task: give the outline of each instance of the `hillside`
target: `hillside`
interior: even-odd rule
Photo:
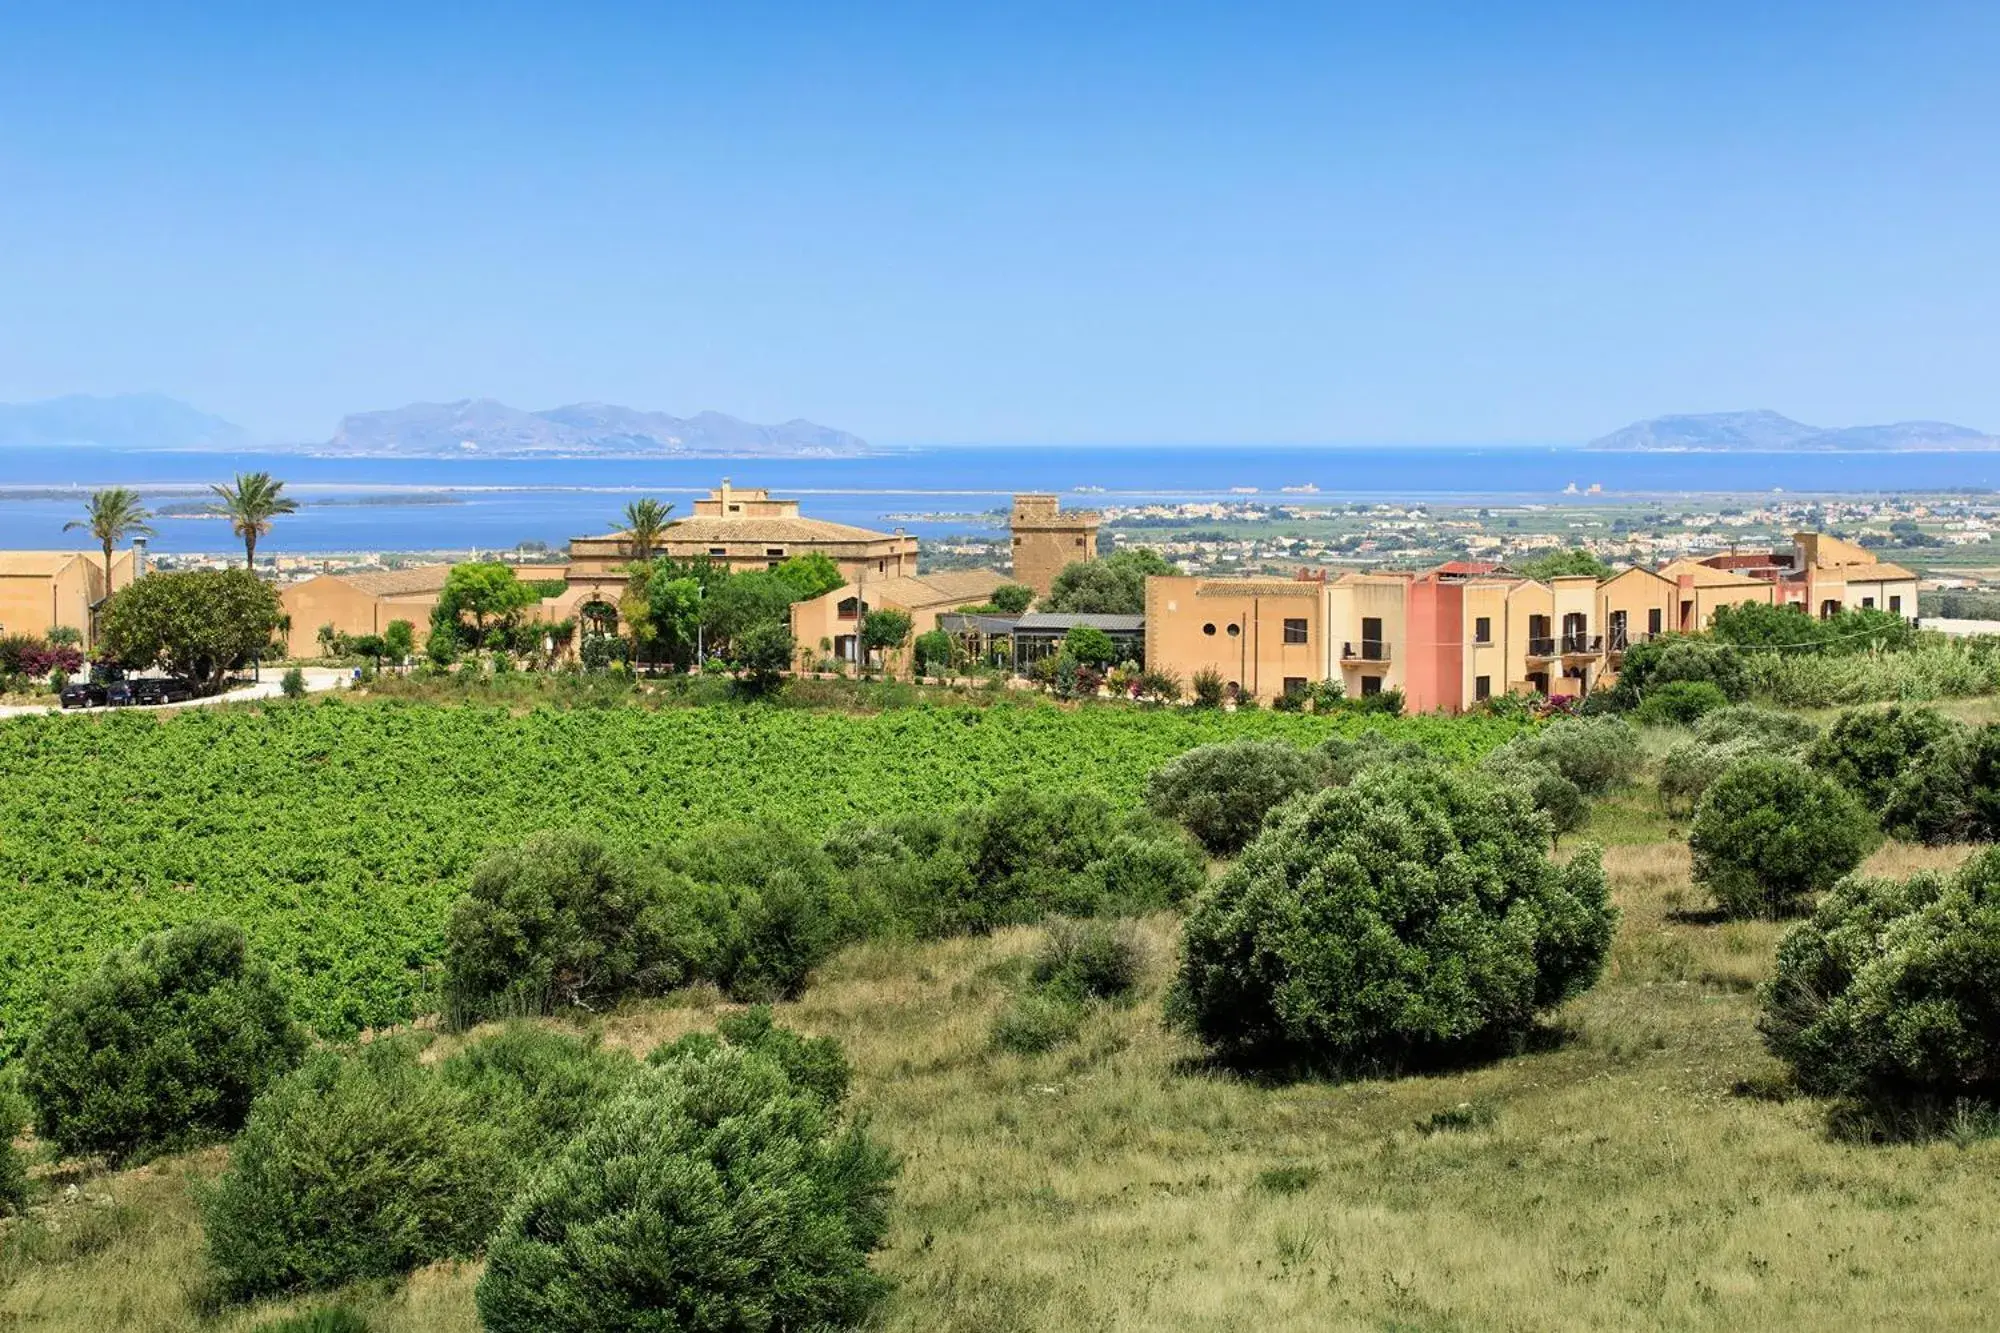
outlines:
[[[253,444],[248,432],[236,424],[160,394],[132,394],[113,396],[72,395],[23,404],[0,404],[0,448],[90,445],[133,450],[239,450]]]
[[[685,418],[609,404],[582,403],[529,412],[488,398],[444,403],[415,403],[396,409],[350,414],[342,420],[324,452],[360,456],[655,456],[678,457],[749,456],[845,456],[864,451],[867,442],[854,435],[802,420],[764,426],[712,411]]]
[[[2000,438],[1970,427],[1935,421],[1916,421],[1834,428],[1811,426],[1767,409],[1720,413],[1667,415],[1636,423],[1589,442],[1584,448],[1601,451],[1656,452],[1907,452],[2000,449]]]

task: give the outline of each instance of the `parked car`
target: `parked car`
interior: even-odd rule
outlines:
[[[82,679],[73,681],[64,687],[59,696],[61,707],[65,710],[78,707],[86,708],[105,705],[107,685],[94,680]]]
[[[192,681],[176,677],[145,677],[131,682],[134,702],[144,705],[174,704],[196,698],[197,692]]]
[[[123,682],[124,677],[122,668],[115,665],[99,663],[92,665],[84,677],[72,680],[60,693],[59,702],[63,708],[101,706],[108,703],[110,685]]]

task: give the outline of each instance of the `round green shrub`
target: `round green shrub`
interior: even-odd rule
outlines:
[[[1789,933],[1779,948],[1776,973],[1762,989],[1759,1027],[1770,1050],[1790,1066],[1800,1087],[1811,1093],[1891,1106],[1947,1107],[1963,1098],[1991,1105],[2000,1100],[2000,850],[1988,850],[1948,877],[1926,872],[1903,882],[1851,876],[1826,896],[1810,919]]]
[[[1895,785],[1907,765],[1933,747],[1945,744],[1964,733],[1963,726],[1932,708],[1891,705],[1885,708],[1855,708],[1842,713],[1810,749],[1806,760],[1855,794],[1868,809],[1881,811],[1891,799]]]
[[[1084,1018],[1084,1006],[1077,997],[1066,994],[1032,990],[1018,994],[996,1018],[991,1033],[991,1044],[995,1049],[1023,1055],[1043,1054],[1068,1044],[1078,1037]]]
[[[795,999],[805,992],[811,973],[842,944],[882,932],[888,925],[887,909],[876,896],[857,896],[855,889],[868,881],[845,875],[826,849],[783,824],[764,824],[713,827],[669,852],[665,862],[694,881],[712,888],[729,910],[717,925],[713,977],[731,998],[748,1001]]]
[[[544,1173],[515,1200],[493,1237],[475,1299],[483,1325],[494,1333],[593,1333],[607,1329],[801,1329],[849,1326],[864,1318],[884,1288],[866,1261],[886,1233],[886,1201],[894,1163],[858,1126],[841,1127],[827,1106],[794,1086],[775,1062],[751,1052],[725,1047],[648,1069],[604,1108]]]
[[[1588,821],[1589,807],[1582,791],[1552,764],[1537,758],[1530,752],[1503,746],[1489,754],[1481,765],[1482,771],[1497,782],[1514,787],[1525,794],[1534,808],[1548,820],[1552,836],[1556,839],[1583,826]]]
[[[1740,701],[1749,695],[1750,679],[1743,653],[1731,646],[1702,638],[1671,634],[1631,645],[1625,653],[1611,697],[1615,705],[1626,710],[1637,708],[1650,690],[1679,681],[1701,681],[1716,685],[1730,701]]]
[[[1658,781],[1658,789],[1662,806],[1671,815],[1685,818],[1694,812],[1702,796],[1730,765],[1747,755],[1763,752],[1753,741],[1737,739],[1721,743],[1708,743],[1697,738],[1677,741],[1661,759]]]
[[[25,1165],[14,1142],[28,1115],[27,1108],[11,1089],[0,1087],[0,1216],[22,1214],[26,1209],[31,1191]]]
[[[1207,884],[1206,864],[1185,838],[1164,828],[1149,828],[1143,820],[1134,820],[1110,838],[1103,853],[1083,871],[1086,884],[1096,895],[1071,896],[1063,911],[1123,915],[1137,915],[1181,905]]]
[[[550,1013],[575,1007],[598,1009],[629,995],[656,995],[712,973],[716,956],[715,922],[728,914],[705,904],[702,895],[684,880],[650,871],[593,839],[572,833],[546,832],[491,855],[476,868],[468,891],[455,904],[446,930],[445,1015],[456,1026],[488,1019]]]
[[[1587,847],[1560,867],[1548,857],[1549,826],[1518,791],[1465,774],[1427,766],[1367,771],[1350,787],[1325,791],[1290,805],[1196,903],[1184,926],[1181,968],[1168,1008],[1173,1019],[1225,1058],[1243,1062],[1305,1064],[1351,1071],[1416,1067],[1495,1049],[1524,1036],[1537,1016],[1593,985],[1605,960],[1615,921],[1598,855]]]
[[[1144,967],[1145,953],[1137,933],[1129,923],[1100,920],[1077,920],[1059,918],[1049,923],[1043,940],[1034,957],[1031,975],[1036,986],[1080,999],[1116,999],[1129,993],[1135,986]]]
[[[851,1078],[851,1068],[838,1041],[829,1037],[810,1038],[776,1023],[770,1006],[758,1006],[719,1018],[714,1033],[694,1032],[655,1049],[647,1056],[647,1064],[657,1066],[683,1059],[701,1057],[725,1044],[774,1061],[794,1086],[833,1109],[845,1100]]]
[[[339,1287],[355,1280],[399,1275],[439,1259],[474,1255],[495,1223],[518,1170],[497,1127],[480,1122],[472,1096],[420,1065],[413,1042],[385,1039],[346,1053],[322,1050],[260,1097],[221,1177],[201,1202],[211,1274],[220,1295],[235,1300]]]
[[[1645,694],[1634,715],[1641,724],[1656,726],[1692,726],[1709,713],[1728,706],[1729,699],[1718,685],[1708,680],[1681,680],[1657,685]]]
[[[1003,925],[1033,923],[1055,913],[1076,916],[1141,913],[1176,905],[1206,881],[1206,864],[1182,832],[1151,815],[1123,816],[1089,793],[1054,793],[1017,787],[1004,790],[986,803],[948,812],[920,812],[836,835],[829,844],[850,879],[873,885],[895,926],[922,938],[989,931]]]
[[[113,952],[88,976],[57,998],[23,1058],[22,1089],[33,1105],[38,1132],[68,1155],[100,1154],[116,1162],[185,1148],[227,1137],[242,1126],[258,1093],[302,1059],[305,1035],[290,1019],[287,997],[234,924],[201,920],[148,936],[132,949]]]
[[[1716,709],[1704,715],[1695,726],[1696,739],[1708,744],[1719,745],[1741,742],[1775,753],[1799,749],[1811,744],[1820,734],[1819,726],[1795,713],[1754,704],[1738,703]]]
[[[629,1053],[603,1047],[596,1039],[573,1036],[530,1023],[517,1022],[473,1039],[437,1066],[438,1077],[467,1096],[468,1113],[480,1123],[493,1126],[503,1134],[511,1160],[524,1166],[541,1161],[565,1143],[640,1067]]]
[[[1877,840],[1873,820],[1848,790],[1793,759],[1755,754],[1736,759],[1709,787],[1697,807],[1689,838],[1694,881],[1707,889],[1720,909],[1730,916],[1777,916],[1797,909],[1808,896],[1829,887],[1859,864]]]
[[[1169,761],[1151,774],[1147,788],[1148,803],[1155,812],[1184,826],[1211,854],[1234,854],[1256,834],[1268,813],[1286,800],[1320,786],[1321,769],[1308,754],[1282,741],[1241,740],[1200,746]]]
[[[1961,727],[1949,731],[1908,758],[1901,767],[1877,813],[1883,828],[1894,837],[1933,845],[1977,838],[1983,832],[1977,812],[1978,788],[1975,772],[1976,740],[1970,731]]]
[[[1632,779],[1642,759],[1637,732],[1620,718],[1609,716],[1560,718],[1510,741],[1490,756],[1502,768],[1517,760],[1552,768],[1586,797],[1601,796]]]

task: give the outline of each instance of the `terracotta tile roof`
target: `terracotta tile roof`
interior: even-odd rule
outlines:
[[[1680,560],[1668,564],[1658,571],[1662,577],[1675,580],[1684,575],[1691,575],[1695,587],[1750,587],[1769,586],[1767,581],[1720,569],[1691,560]]]
[[[1850,582],[1867,582],[1881,580],[1914,580],[1917,576],[1907,568],[1888,562],[1879,562],[1872,565],[1852,565],[1844,567],[1843,571]]]
[[[661,546],[685,542],[719,545],[734,543],[785,544],[789,543],[872,542],[899,540],[894,535],[823,520],[795,517],[751,516],[733,517],[692,516],[669,524],[658,539]],[[581,540],[616,541],[628,536],[623,531]]]
[[[886,603],[913,608],[928,608],[937,606],[974,603],[986,601],[995,589],[1008,582],[1007,577],[991,569],[947,571],[866,581],[863,587],[864,596],[872,604]]]

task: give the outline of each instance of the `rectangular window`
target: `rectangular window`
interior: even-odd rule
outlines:
[[[1474,628],[1474,643],[1478,645],[1488,645],[1492,642],[1491,633],[1491,618],[1482,616],[1475,619]]]
[[[1656,636],[1662,632],[1663,622],[1663,611],[1659,608],[1654,608],[1648,611],[1648,634]]]
[[[1889,599],[1889,610],[1893,613],[1900,613],[1902,609],[1902,598],[1898,595],[1892,595]]]
[[[1302,645],[1308,643],[1308,621],[1303,618],[1285,618],[1283,622],[1283,643],[1293,645]]]
[[[1307,688],[1308,683],[1306,678],[1300,677],[1284,677],[1282,693],[1288,696],[1303,695]]]
[[[727,555],[727,547],[716,546],[709,548],[709,555],[712,557],[723,557]]]
[[[784,547],[767,547],[766,555],[770,557],[784,557],[786,553]]]
[[[1872,597],[1864,597],[1862,600],[1862,607],[1865,609],[1873,609],[1875,606],[1875,599]]]
[[[1362,696],[1370,696],[1379,695],[1382,690],[1382,678],[1378,676],[1362,676],[1360,680]]]
[[[769,560],[767,563],[767,571],[775,571],[779,569],[783,562],[778,560]]]
[[[1475,701],[1485,701],[1491,696],[1491,678],[1487,675],[1480,675],[1475,677],[1474,686],[1474,693]]]

